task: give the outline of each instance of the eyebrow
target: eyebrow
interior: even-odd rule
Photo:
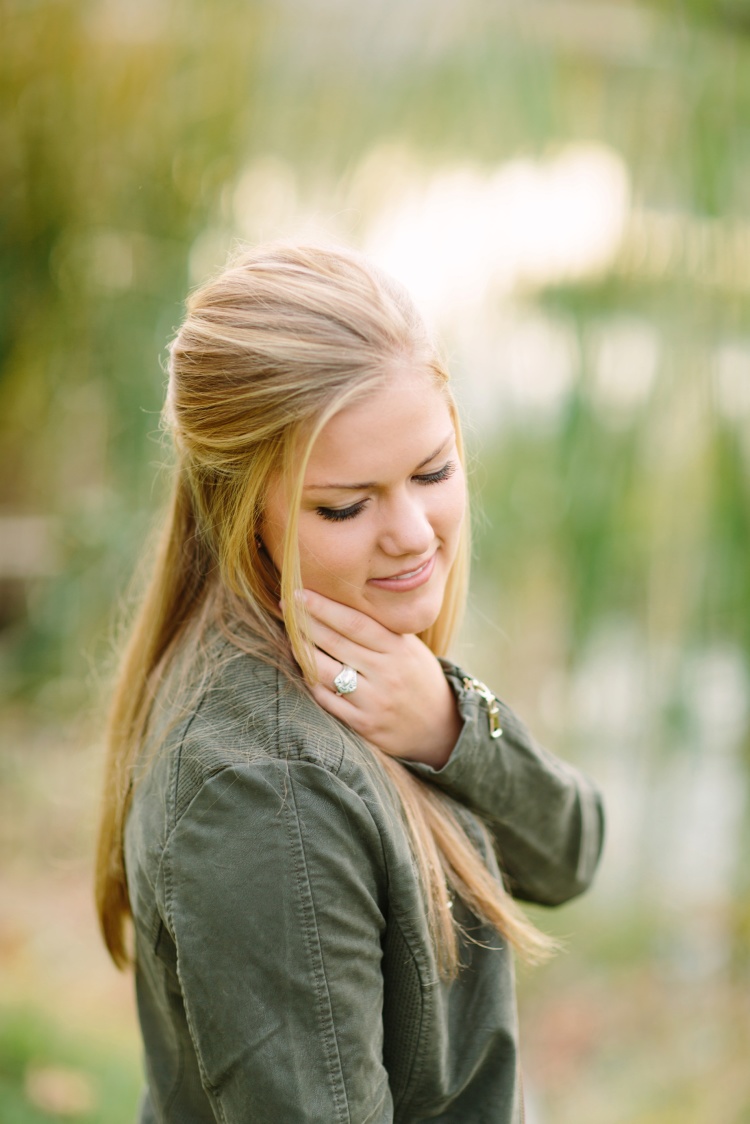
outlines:
[[[353,491],[366,490],[377,487],[376,482],[365,482],[363,483],[316,483],[305,485],[304,491],[340,490],[345,491],[349,490]],[[440,445],[415,468],[413,472],[417,472],[428,464],[438,456],[445,447],[454,437],[454,433],[450,433],[443,440]]]

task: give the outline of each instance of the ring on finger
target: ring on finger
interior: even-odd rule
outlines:
[[[358,681],[358,676],[356,670],[346,665],[342,665],[342,669],[332,681],[338,695],[345,695],[353,693],[357,689]]]

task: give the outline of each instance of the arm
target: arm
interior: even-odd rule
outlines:
[[[455,693],[463,723],[458,741],[443,769],[410,763],[412,769],[479,814],[488,826],[498,848],[502,866],[516,897],[548,905],[559,904],[584,891],[592,880],[602,848],[604,821],[603,807],[599,791],[584,774],[539,746],[516,715],[498,699],[501,736],[491,737],[487,704],[477,692],[465,686],[463,672],[444,661],[444,670]]]
[[[308,591],[305,599],[312,618],[311,637],[316,645],[320,682],[311,689],[320,705],[388,754],[400,758],[419,775],[443,788],[452,797],[477,812],[487,823],[495,839],[501,862],[515,896],[544,904],[558,904],[582,892],[592,880],[603,839],[603,809],[597,789],[582,773],[543,750],[509,709],[498,703],[502,737],[491,738],[487,702],[474,690],[465,688],[461,671],[437,659],[416,636],[392,633],[367,615]],[[338,698],[331,684],[342,663],[359,671],[356,692]]]
[[[330,772],[308,762],[266,759],[219,773],[206,782],[173,831],[164,857],[166,914],[177,949],[178,975],[202,1078],[217,1117],[226,1124],[297,1122],[301,1124],[336,1124],[353,1121],[381,1124],[392,1121],[391,1099],[382,1058],[381,908],[384,876],[377,859],[381,852],[379,835],[362,801]]]

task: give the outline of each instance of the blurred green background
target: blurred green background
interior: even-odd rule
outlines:
[[[118,613],[162,496],[165,452],[158,437],[164,355],[187,289],[218,267],[237,240],[324,234],[361,246],[408,283],[444,342],[469,430],[478,511],[474,593],[457,656],[519,709],[545,742],[595,775],[606,791],[610,832],[599,880],[589,897],[540,920],[568,940],[565,954],[520,981],[529,1124],[735,1124],[750,1121],[750,864],[750,689],[750,6],[742,0],[436,0],[347,2],[343,0],[3,0],[0,82],[0,857],[0,1122],[132,1121],[141,1077],[130,981],[116,975],[99,947],[90,900],[91,849],[101,764],[101,717]]]

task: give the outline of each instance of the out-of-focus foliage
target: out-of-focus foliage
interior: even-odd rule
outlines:
[[[4,38],[0,254],[0,377],[2,444],[0,503],[5,510],[64,517],[60,562],[66,576],[49,590],[36,591],[10,668],[21,682],[60,673],[61,638],[69,640],[93,603],[96,624],[112,589],[105,558],[115,552],[127,566],[142,531],[132,512],[149,506],[162,382],[155,364],[180,313],[190,249],[204,226],[231,223],[231,196],[241,170],[260,154],[286,158],[306,176],[309,194],[336,196],[357,160],[383,138],[409,144],[423,159],[489,162],[582,136],[608,141],[626,156],[639,200],[725,220],[742,216],[750,168],[748,46],[728,17],[693,26],[689,6],[673,19],[645,6],[544,4],[462,6],[461,20],[449,5],[416,10],[394,22],[385,3],[355,14],[333,3],[312,11],[305,4],[208,4],[56,2],[8,5]],[[582,376],[558,438],[566,498],[564,551],[575,559],[571,613],[576,634],[614,597],[620,603],[646,582],[650,543],[625,536],[633,520],[643,525],[653,474],[646,464],[640,482],[637,465],[648,440],[648,416],[614,436],[593,416]],[[664,324],[674,353],[729,331],[744,331],[748,305],[743,291],[701,289],[701,279],[668,275],[645,287],[642,278],[542,296],[573,318],[582,335],[613,307]],[[707,457],[720,533],[710,537],[712,573],[727,575],[710,607],[741,632],[735,597],[745,590],[742,464],[731,427],[721,422]],[[601,471],[603,444],[612,452],[622,444],[614,481]],[[20,615],[9,589],[7,615]],[[676,370],[663,376],[676,382],[690,376]],[[524,553],[523,533],[512,538]]]
[[[259,101],[257,48],[264,15],[258,5],[223,5],[222,17],[209,5],[90,4],[61,0],[48,3],[5,5],[0,160],[0,511],[57,517],[51,537],[31,560],[28,613],[20,603],[12,581],[3,581],[3,613],[13,651],[7,666],[9,684],[37,683],[83,670],[80,653],[102,621],[101,613],[130,566],[145,528],[134,513],[150,505],[162,385],[158,358],[179,315],[188,280],[187,258],[191,243],[215,209],[220,191],[235,176]],[[34,582],[35,570],[43,575],[57,568],[58,578]]]
[[[475,593],[467,633],[472,667],[533,715],[534,726],[590,768],[607,789],[610,817],[609,866],[595,897],[616,920],[588,952],[620,996],[612,1023],[601,1022],[609,983],[576,1000],[580,982],[545,975],[530,999],[533,1041],[558,1018],[558,1053],[535,1063],[549,1119],[602,1121],[617,1047],[605,1036],[628,1024],[629,1089],[617,1084],[622,1122],[740,1120],[748,1112],[736,1036],[747,980],[750,597],[750,25],[742,0],[415,0],[273,0],[5,0],[0,83],[0,674],[3,697],[48,719],[80,709],[103,662],[111,619],[159,509],[165,451],[159,437],[164,355],[187,289],[219,265],[232,241],[324,229],[366,248],[424,255],[422,274],[447,278],[436,317],[474,430],[478,501]],[[706,1034],[680,1037],[679,1092],[637,1068],[638,1043],[648,1038],[649,994],[680,993],[686,980],[709,1014]],[[615,238],[594,267],[560,265],[560,245],[596,199],[602,165],[612,173]],[[568,200],[511,268],[493,226],[525,221],[496,212],[553,188]],[[33,801],[21,784],[28,758],[20,746],[1,778],[14,812]],[[498,269],[478,298],[464,239],[492,249]],[[31,1121],[26,1076],[45,1065],[30,1056],[0,1076]],[[18,1042],[46,1036],[15,1021],[0,1046],[11,1061]],[[651,1047],[654,1052],[688,1020],[672,1007]],[[578,1073],[581,1092],[566,1118],[564,1085]],[[47,796],[40,783],[34,832],[42,835]],[[598,1096],[586,1102],[585,1071],[598,1074]],[[724,1082],[723,1108],[710,1115],[711,1093]],[[9,848],[22,834],[2,815]],[[487,206],[462,228],[462,207]]]
[[[43,1014],[35,1011],[2,1007],[0,1011],[0,1102],[4,1124],[45,1124],[62,1119],[84,1121],[88,1124],[130,1124],[139,1091],[138,1078],[134,1067],[123,1064],[126,1060],[111,1044],[107,1050],[97,1045],[94,1036],[70,1035]]]
[[[237,230],[235,194],[240,176],[260,158],[288,161],[304,182],[304,202],[333,215],[362,159],[380,142],[400,142],[426,164],[469,160],[479,167],[581,138],[606,142],[623,155],[631,172],[634,201],[678,223],[660,262],[636,260],[599,284],[564,286],[527,294],[534,304],[572,325],[580,343],[579,369],[559,426],[553,435],[529,436],[523,420],[503,443],[502,460],[513,463],[519,481],[512,506],[502,507],[506,476],[501,471],[497,546],[522,566],[534,534],[544,536],[569,574],[566,591],[574,646],[603,611],[631,611],[649,588],[655,600],[677,596],[680,576],[696,590],[683,608],[683,632],[727,635],[747,649],[748,620],[747,444],[735,419],[715,410],[711,366],[721,342],[744,341],[748,328],[748,277],[740,259],[749,241],[745,224],[750,176],[750,49],[736,22],[737,6],[534,3],[416,6],[407,14],[382,3],[356,11],[333,1],[314,8],[303,3],[139,4],[52,1],[6,5],[0,159],[0,511],[56,517],[35,564],[42,580],[3,581],[4,664],[11,689],[81,673],[85,651],[139,547],[152,494],[163,378],[157,364],[179,314],[202,230]],[[625,423],[610,425],[592,405],[591,340],[614,313],[654,327],[660,351],[657,385]],[[669,417],[677,424],[689,397],[706,421],[690,467],[670,467]],[[558,484],[531,496],[534,515],[520,499],[550,468]],[[361,205],[345,217],[344,232],[357,239],[367,216]],[[700,524],[677,511],[685,493],[701,505]],[[240,231],[261,238],[268,207]],[[681,244],[680,216],[698,223],[689,246]]]
[[[480,567],[517,593],[546,557],[555,571],[546,583],[563,609],[563,661],[574,664],[604,621],[626,618],[655,651],[728,644],[745,658],[750,646],[748,458],[750,339],[749,309],[750,41],[738,28],[737,6],[546,2],[416,6],[398,14],[385,0],[361,10],[339,3],[232,4],[53,0],[6,5],[0,155],[0,464],[2,661],[7,691],[41,687],[75,703],[93,644],[141,547],[151,511],[158,507],[159,414],[164,380],[159,364],[188,286],[220,260],[214,244],[235,234],[259,238],[317,208],[336,232],[361,241],[396,175],[383,147],[407,152],[418,175],[442,167],[494,169],[516,156],[543,156],[584,138],[619,153],[629,174],[630,210],[620,251],[595,278],[517,284],[510,307],[568,336],[568,379],[552,412],[496,410],[497,438],[486,438],[486,529],[480,537]],[[531,387],[554,356],[542,350],[535,365],[522,359],[520,378]],[[459,367],[474,360],[466,349],[446,330]],[[501,384],[508,374],[500,354],[492,378]],[[680,669],[673,660],[670,690],[677,690]],[[507,314],[508,293],[495,298]]]
[[[702,746],[725,715],[747,756],[747,682],[750,645],[750,215],[750,38],[739,29],[736,6],[569,2],[489,3],[350,6],[341,0],[236,3],[45,0],[6,6],[0,158],[0,625],[0,656],[6,693],[32,692],[41,706],[79,705],[105,646],[101,639],[159,506],[164,347],[180,318],[184,290],[218,265],[233,238],[295,233],[313,214],[331,232],[379,251],[402,199],[421,189],[427,205],[441,190],[449,205],[409,252],[457,283],[453,303],[467,314],[435,315],[482,432],[477,589],[513,642],[513,658],[490,668],[559,727],[554,704],[581,718],[581,699],[608,695],[600,667],[618,661],[631,701],[658,746]],[[573,201],[556,225],[576,220],[575,201],[597,168],[564,157],[584,141],[620,170],[620,245],[592,271],[545,270],[545,244],[533,245],[533,267],[487,285],[480,318],[470,310],[457,260],[461,207],[496,190],[464,242],[491,241],[496,213],[519,197],[497,187],[521,176],[526,196],[542,189],[545,173]],[[614,651],[625,637],[648,681],[637,689],[633,658]],[[561,231],[548,221],[549,258],[559,257]],[[585,743],[577,718],[568,722],[571,744]],[[707,675],[720,686],[697,694],[696,681]],[[566,690],[549,686],[562,672],[570,678]]]

